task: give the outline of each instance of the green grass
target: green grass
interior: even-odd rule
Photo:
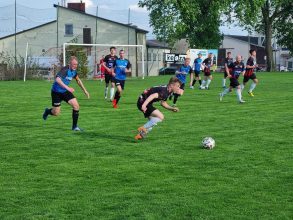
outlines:
[[[131,79],[127,81],[125,92],[118,109],[112,109],[110,103],[103,99],[104,84],[99,81],[83,81],[91,94],[91,99],[87,100],[76,84],[72,83],[81,106],[79,125],[87,131],[80,133],[71,132],[71,108],[63,102],[60,117],[51,117],[45,122],[41,117],[44,108],[51,105],[50,91],[51,83],[47,81],[7,82],[0,81],[0,219],[177,219],[293,219],[293,73],[259,73],[260,84],[256,87],[254,99],[247,96],[248,85],[244,93],[245,104],[239,106],[234,92],[226,96],[222,102],[218,102],[218,94],[221,90],[222,74],[216,74],[210,90],[191,90],[187,87],[184,95],[178,99],[179,114],[162,109],[166,120],[154,128],[145,141],[138,143],[134,141],[137,127],[145,123],[144,115],[136,109],[137,96],[146,88],[167,82],[169,77],[152,77],[143,79]],[[200,147],[201,140],[206,136],[212,136],[217,142],[214,150],[205,150]]]

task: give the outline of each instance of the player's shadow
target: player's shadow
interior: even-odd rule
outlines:
[[[136,142],[132,136],[119,135],[115,134],[109,134],[100,132],[88,131],[83,131],[85,132],[75,133],[78,135],[82,136],[82,138],[88,139],[94,141],[98,139],[110,140],[112,140],[118,143],[121,142],[125,142],[134,143]]]

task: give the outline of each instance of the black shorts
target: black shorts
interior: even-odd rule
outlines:
[[[243,82],[245,83],[249,81],[249,79],[253,80],[257,78],[255,73],[253,73],[253,74],[249,76],[245,75],[244,74]]]
[[[240,85],[238,79],[234,78],[230,78],[230,86],[233,88],[235,88]]]
[[[68,103],[69,100],[70,102],[70,100],[75,98],[75,97],[71,92],[67,91],[63,93],[62,93],[51,91],[52,102],[52,106],[57,107],[61,106],[61,102],[64,101]]]
[[[195,77],[199,77],[200,73],[200,71],[195,70],[194,73],[195,73]]]
[[[125,82],[125,80],[121,80],[115,79],[115,84],[116,86],[120,85],[122,89],[123,90],[124,90]]]
[[[142,110],[142,106],[145,101],[141,96],[138,98],[137,105],[138,109],[142,112],[143,112],[145,119],[146,118],[150,117],[153,111],[157,110],[155,109],[157,108],[153,107],[152,103],[150,103],[146,106],[147,108],[146,112],[144,112]]]
[[[114,77],[110,74],[106,73],[105,76],[105,83],[107,83],[107,85],[110,81],[113,82],[114,82]]]

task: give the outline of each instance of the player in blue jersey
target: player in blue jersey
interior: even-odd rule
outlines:
[[[207,58],[203,61],[204,71],[204,79],[200,87],[200,89],[209,89],[209,85],[210,85],[212,79],[211,68],[212,68],[214,64],[213,63],[213,54],[211,53],[209,53]]]
[[[157,109],[152,104],[160,101],[161,106],[168,110],[175,112],[177,112],[180,110],[178,108],[169,106],[166,101],[169,96],[173,93],[179,94],[183,94],[183,90],[180,89],[180,82],[178,78],[172,77],[169,81],[168,85],[151,87],[151,88],[145,90],[139,97],[137,102],[137,106],[140,111],[143,112],[145,118],[148,118],[148,122],[147,122],[142,126],[138,128],[138,133],[135,137],[136,140],[140,140],[146,137],[146,136],[152,129],[158,123],[164,121],[164,115]]]
[[[75,79],[80,87],[88,98],[90,97],[88,92],[79,78],[77,73],[78,61],[76,57],[72,56],[69,61],[69,65],[62,68],[61,71],[57,74],[51,90],[52,104],[52,108],[50,109],[46,108],[43,114],[43,119],[46,120],[49,114],[50,115],[56,116],[60,114],[61,102],[64,101],[73,107],[72,114],[72,121],[73,119],[72,128],[73,131],[82,131],[77,125],[79,114],[79,104],[73,93],[75,90],[69,86],[72,79]]]
[[[245,71],[245,66],[243,62],[241,60],[241,56],[239,55],[236,56],[236,61],[231,63],[230,65],[226,67],[226,70],[227,76],[230,80],[230,86],[229,88],[225,88],[223,92],[219,94],[220,96],[220,101],[222,101],[222,100],[225,95],[233,90],[233,88],[236,88],[237,99],[239,103],[243,103],[245,102],[242,98],[241,89],[238,79],[240,75],[244,75]]]
[[[231,63],[233,63],[233,59],[230,51],[228,52],[227,53],[227,57],[225,58],[224,69],[224,77],[222,82],[222,86],[225,90],[226,86],[226,79],[228,75],[227,71],[227,67],[230,72],[229,65],[230,67]]]
[[[192,86],[193,78],[192,69],[190,65],[190,58],[186,58],[183,65],[182,64],[177,72],[176,70],[176,78],[178,78],[181,83],[180,90],[181,88],[184,92],[184,88],[187,81],[186,78],[189,73],[190,75],[190,86]],[[179,96],[183,95],[183,93],[181,94],[173,93],[174,98],[173,101],[173,106],[176,106],[176,102],[177,102]]]
[[[118,103],[121,97],[122,93],[122,92],[124,89],[126,77],[126,74],[131,72],[131,64],[129,60],[125,59],[125,52],[124,50],[120,50],[119,55],[120,57],[116,60],[115,61],[113,65],[114,70],[114,74],[113,74],[115,82],[115,84],[117,88],[115,95],[115,96],[112,102],[113,108],[117,108],[118,107]]]
[[[194,69],[195,78],[192,83],[191,89],[193,89],[196,82],[198,80],[200,87],[201,85],[201,79],[200,74],[202,63],[202,55],[203,54],[199,53],[197,58],[194,61],[193,67]]]
[[[113,65],[116,59],[118,59],[119,58],[115,55],[116,53],[116,47],[110,47],[110,54],[105,57],[102,65],[104,66],[105,70],[105,83],[106,85],[104,95],[105,99],[107,99],[108,94],[108,90],[109,84],[111,81],[110,97],[110,101],[114,100],[113,99],[115,87],[115,81],[113,75],[112,68],[113,70]]]

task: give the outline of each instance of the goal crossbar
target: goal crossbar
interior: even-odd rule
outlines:
[[[63,63],[64,67],[66,64],[66,46],[72,45],[75,46],[99,46],[112,47],[110,46],[119,47],[134,47],[141,48],[142,58],[142,76],[143,80],[145,76],[145,71],[144,54],[144,45],[128,45],[110,44],[91,44],[73,43],[64,43],[63,46]]]

